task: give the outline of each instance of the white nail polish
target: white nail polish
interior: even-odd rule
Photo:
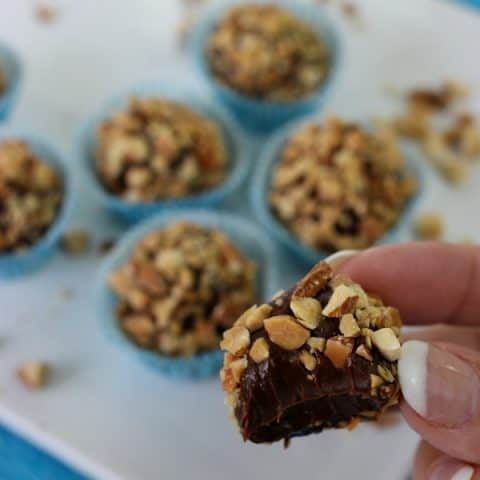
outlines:
[[[458,470],[451,478],[451,480],[470,480],[473,478],[474,470],[471,466],[465,466]]]
[[[426,392],[428,344],[424,342],[415,340],[411,340],[403,344],[400,359],[398,365],[398,371],[401,388],[404,397],[408,404],[420,415],[425,416],[427,409],[427,403]]]
[[[350,249],[351,250],[342,250],[335,253],[329,256],[324,260],[329,263],[333,270],[336,270],[346,261],[359,253],[359,251]]]

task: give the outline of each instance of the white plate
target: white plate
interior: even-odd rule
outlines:
[[[307,478],[403,479],[408,471],[417,438],[396,414],[388,414],[382,427],[362,424],[353,432],[337,431],[295,440],[286,452],[280,445],[264,446],[244,444],[228,420],[218,382],[176,383],[161,378],[108,344],[98,331],[89,288],[99,259],[94,254],[76,261],[58,255],[46,268],[31,277],[0,285],[0,420],[95,478],[144,480],[205,478],[216,479],[272,478],[290,480],[300,475]],[[175,0],[105,0],[57,0],[61,10],[57,23],[49,26],[34,23],[28,3],[0,0],[2,37],[16,47],[26,63],[27,79],[13,122],[50,135],[64,148],[70,148],[75,127],[85,114],[95,110],[101,100],[122,87],[170,71],[169,76],[189,76],[188,65],[172,50],[179,7]],[[366,0],[357,2],[365,17],[365,31],[359,32],[338,18],[346,37],[345,68],[328,110],[356,117],[392,110],[397,105],[382,93],[387,82],[403,86],[453,77],[480,86],[480,64],[474,62],[480,42],[480,17],[449,2],[434,0],[405,0],[397,2]],[[422,204],[424,210],[441,210],[447,220],[449,240],[457,240],[466,234],[480,240],[478,217],[480,172],[476,167],[465,185],[456,192],[431,173],[428,177],[429,187]],[[27,392],[14,378],[14,370],[23,359],[42,358],[54,365],[53,381],[44,391]],[[98,239],[122,230],[98,210],[80,184],[81,204],[76,213],[75,225],[89,227]],[[282,251],[278,259],[283,269],[280,285],[290,284],[302,272],[289,266],[288,255]],[[62,299],[61,288],[73,289],[74,299]]]

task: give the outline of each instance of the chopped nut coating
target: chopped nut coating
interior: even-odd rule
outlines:
[[[307,328],[314,329],[318,326],[322,316],[322,307],[320,302],[316,298],[300,297],[292,297],[290,304],[290,307],[297,319],[297,321]]]

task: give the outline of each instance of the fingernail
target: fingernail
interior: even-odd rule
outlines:
[[[465,361],[447,351],[422,341],[413,340],[404,343],[398,366],[399,377],[403,395],[407,403],[420,415],[430,422],[443,427],[454,428],[462,425],[472,419],[480,407],[480,380],[473,368]]]
[[[441,458],[433,463],[426,474],[427,480],[472,480],[474,473],[474,468],[471,466],[453,459],[447,458]]]
[[[325,261],[330,264],[330,265],[334,271],[338,270],[345,262],[353,257],[359,253],[359,250],[342,250],[327,257]]]

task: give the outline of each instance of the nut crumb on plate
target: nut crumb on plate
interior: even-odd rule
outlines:
[[[116,243],[116,239],[114,238],[109,238],[102,240],[98,245],[97,250],[98,254],[103,255],[104,255],[108,253],[115,247]]]
[[[87,253],[91,245],[91,238],[90,234],[87,230],[81,229],[74,229],[67,232],[62,236],[60,244],[63,251],[70,255],[79,256]]]
[[[17,375],[24,385],[31,389],[40,389],[46,384],[47,378],[49,374],[50,368],[47,363],[40,361],[29,361],[20,365],[17,370]]]
[[[429,213],[424,213],[418,216],[414,221],[413,227],[416,237],[423,240],[438,240],[442,238],[444,233],[444,224],[442,216],[439,213],[431,212]]]
[[[36,2],[34,6],[34,14],[36,19],[40,22],[46,24],[51,23],[57,19],[58,13],[57,9],[51,5],[47,3],[43,2]]]

